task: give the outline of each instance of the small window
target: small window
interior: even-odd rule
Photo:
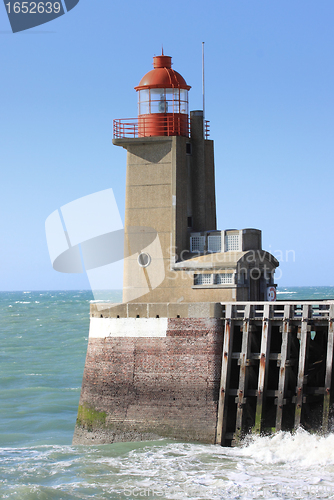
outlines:
[[[198,274],[194,276],[194,284],[197,285],[208,285],[213,284],[213,275],[211,274]]]
[[[187,155],[191,155],[192,153],[192,144],[190,143],[186,143],[186,153]]]
[[[193,227],[192,216],[189,216],[187,219],[187,224],[188,228],[192,228]]]
[[[144,252],[141,252],[138,257],[137,260],[137,261],[141,268],[142,267],[148,267],[151,262],[151,258],[149,254]]]
[[[216,284],[233,284],[233,274],[231,273],[222,273],[216,275],[216,279],[215,280]]]

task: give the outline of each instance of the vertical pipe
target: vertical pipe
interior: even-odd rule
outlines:
[[[203,102],[203,125],[204,135],[205,133],[205,93],[205,89],[204,64],[204,43],[206,42],[202,42],[202,84]]]
[[[204,231],[208,228],[206,224],[206,209],[207,201],[211,196],[212,193],[208,193],[206,189],[205,151],[203,133],[203,112],[200,110],[196,111],[191,111],[190,116],[192,150],[191,162],[192,161],[191,171],[192,195],[193,221],[193,231]]]

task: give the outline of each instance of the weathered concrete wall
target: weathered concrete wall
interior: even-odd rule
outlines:
[[[146,323],[141,321],[137,321],[137,319],[141,319],[151,318],[160,319],[162,323],[168,325],[167,318],[216,318],[218,319],[222,317],[222,307],[220,303],[214,303],[204,302],[202,303],[144,303],[113,304],[107,303],[91,303],[90,308],[91,321],[90,324],[90,336],[91,336],[96,321],[96,328],[99,332],[103,332],[107,327],[110,330],[103,336],[108,336],[111,330],[106,321],[97,322],[95,318],[99,319],[106,318],[115,318],[114,326],[112,326],[112,330],[117,329],[117,332],[124,331],[123,326],[119,327],[118,319],[125,318],[132,318],[136,319],[135,323],[126,322],[128,331],[134,333],[131,335],[135,337],[148,336],[143,334],[144,327],[146,332],[155,330],[155,336],[160,329],[160,322],[156,321],[148,329]]]
[[[128,337],[111,336],[96,338],[91,333],[89,341],[77,421],[73,444],[106,443],[150,439],[160,436],[209,443],[214,443],[215,438],[220,377],[223,329],[221,319],[176,318],[167,320],[166,337],[162,336],[163,324],[159,323],[160,338],[141,336],[144,328],[136,328],[136,336]],[[110,322],[109,318],[100,320]],[[99,325],[96,331],[102,331]]]

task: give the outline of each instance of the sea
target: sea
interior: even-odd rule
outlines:
[[[71,444],[76,418],[88,339],[89,321],[89,306],[94,296],[88,291],[27,291],[17,292],[0,292],[0,498],[17,500],[130,499],[175,499],[179,500],[224,499],[334,499],[334,432],[327,435],[310,434],[301,428],[294,433],[281,432],[271,436],[247,437],[240,447],[232,448],[162,439],[155,441],[118,443],[109,445],[75,446]],[[334,287],[296,287],[279,289],[278,300],[321,299],[334,299]],[[114,293],[115,302],[120,300],[120,291]]]

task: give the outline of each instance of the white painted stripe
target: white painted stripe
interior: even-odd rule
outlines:
[[[127,337],[133,338],[142,337],[166,337],[168,318],[91,318],[90,323],[89,338]]]

